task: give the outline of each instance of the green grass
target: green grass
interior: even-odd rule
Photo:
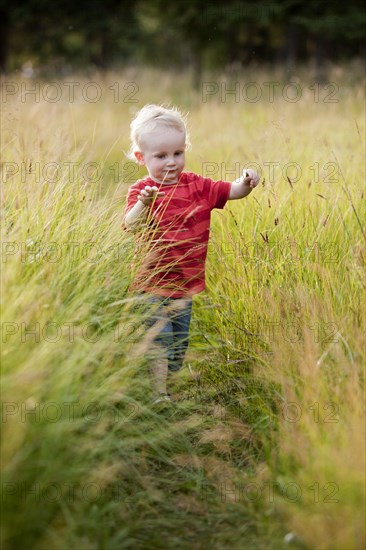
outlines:
[[[64,97],[57,104],[11,95],[2,110],[3,253],[2,356],[3,445],[2,450],[3,547],[8,549],[227,548],[287,548],[288,533],[293,548],[362,548],[364,543],[363,509],[364,501],[364,268],[365,254],[364,163],[364,96],[361,80],[348,81],[340,68],[333,78],[338,87],[336,104],[323,102],[327,90],[321,89],[320,101],[315,103],[309,80],[301,79],[302,99],[292,104],[280,98],[250,104],[216,97],[207,102],[189,87],[188,76],[146,71],[92,77],[102,87],[101,101],[88,103],[77,93],[73,104]],[[151,410],[148,356],[152,335],[141,330],[143,315],[127,291],[132,275],[133,237],[120,228],[126,193],[131,182],[144,174],[122,156],[128,149],[129,124],[134,112],[147,102],[171,102],[188,111],[192,149],[187,155],[187,169],[218,179],[234,179],[236,170],[254,162],[262,168],[261,185],[245,200],[228,203],[223,211],[214,211],[206,275],[207,291],[195,298],[188,358],[192,374],[185,368],[176,380],[177,409],[159,412]],[[139,103],[114,102],[110,87],[116,83],[137,82]],[[277,75],[261,73],[240,78],[260,83],[277,80]]]

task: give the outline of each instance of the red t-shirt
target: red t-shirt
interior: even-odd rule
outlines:
[[[158,187],[159,191],[164,191],[165,195],[156,199],[151,206],[146,225],[139,230],[138,245],[139,250],[134,254],[138,264],[138,269],[130,290],[137,290],[175,298],[191,296],[205,289],[205,265],[209,236],[211,210],[215,208],[223,209],[228,199],[231,187],[231,182],[210,180],[193,173],[183,172],[177,184],[158,184],[149,177],[132,185],[128,191],[125,215],[135,204],[140,191],[147,185]]]

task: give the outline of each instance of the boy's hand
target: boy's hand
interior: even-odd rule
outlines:
[[[248,168],[243,170],[243,175],[232,183],[229,195],[229,200],[241,199],[249,195],[252,191],[258,184],[260,179],[259,175],[252,169]]]
[[[139,195],[138,196],[138,200],[139,200],[146,206],[150,206],[154,199],[157,197],[163,196],[166,193],[162,192],[158,192],[158,188],[155,186],[146,186],[145,188],[141,190]]]
[[[258,174],[252,169],[248,168],[243,170],[244,182],[244,184],[252,189],[256,187],[258,184],[260,179]]]

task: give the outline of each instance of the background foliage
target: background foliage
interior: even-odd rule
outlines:
[[[28,60],[37,65],[47,65],[49,70],[68,70],[90,65],[100,68],[142,62],[170,68],[193,66],[198,75],[203,67],[215,68],[235,64],[244,65],[251,62],[284,63],[290,72],[297,62],[315,58],[320,72],[326,59],[337,60],[366,55],[362,40],[365,36],[366,20],[364,4],[361,0],[324,2],[293,0],[281,0],[252,2],[248,0],[208,3],[203,0],[189,0],[185,2],[167,3],[161,0],[126,2],[119,0],[81,0],[77,2],[69,0],[56,0],[50,3],[45,0],[15,1],[1,6],[0,61],[3,70],[14,70]]]

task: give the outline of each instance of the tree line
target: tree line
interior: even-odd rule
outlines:
[[[203,0],[186,0],[182,2],[169,2],[162,0],[125,1],[121,0],[57,0],[14,0],[10,2],[3,0],[0,6],[0,62],[2,73],[16,70],[28,61],[55,71],[67,66],[73,69],[91,66],[101,69],[132,64],[151,64],[168,68],[193,67],[197,79],[204,68],[217,68],[229,66],[245,66],[251,63],[283,64],[290,73],[298,63],[314,59],[320,72],[328,59],[336,61],[365,56],[365,42],[366,14],[363,0],[306,0],[275,0],[269,1],[231,0],[208,3]]]

